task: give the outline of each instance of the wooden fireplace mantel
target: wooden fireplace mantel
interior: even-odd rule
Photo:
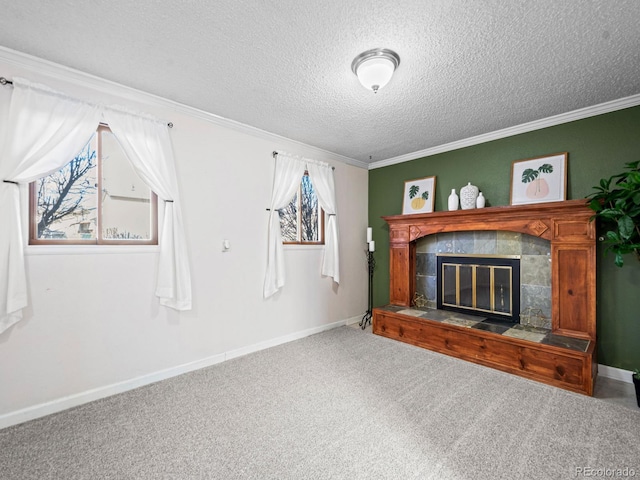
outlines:
[[[516,373],[584,393],[591,394],[595,369],[591,362],[595,354],[596,324],[596,247],[595,224],[589,220],[593,214],[583,199],[570,201],[464,210],[447,211],[410,215],[399,215],[383,217],[389,226],[389,295],[391,305],[410,307],[415,290],[416,240],[433,233],[490,230],[519,232],[549,240],[551,244],[551,319],[552,333],[591,341],[590,355],[580,367],[583,371],[578,380],[572,380],[576,385],[568,385],[560,377],[566,377],[566,366],[560,361],[549,374],[552,378],[546,379],[518,371],[520,367],[491,366]],[[389,319],[389,312],[378,312],[374,310],[373,329],[375,333],[385,335],[381,328],[383,319]],[[405,338],[398,339],[429,348],[428,344],[418,339]],[[477,354],[452,354],[479,363]],[[453,329],[456,336],[465,335],[462,330]],[[420,335],[429,334],[421,326]],[[410,330],[400,328],[401,335]],[[557,348],[552,353],[556,359],[558,353]],[[523,349],[522,342],[518,341],[518,348]]]
[[[593,214],[584,200],[567,201],[517,206],[494,207],[479,209],[436,212],[428,214],[400,215],[383,217],[389,226],[390,244],[390,304],[409,306],[415,292],[415,240],[430,234],[445,232],[494,230],[519,232],[550,240],[552,265],[552,328],[555,333],[594,340],[596,335],[595,284],[595,228],[590,219]]]

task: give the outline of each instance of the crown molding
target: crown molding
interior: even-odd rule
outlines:
[[[368,163],[332,152],[226,118],[146,92],[86,73],[37,57],[0,46],[0,62],[15,66],[22,69],[35,70],[39,74],[77,86],[91,89],[109,95],[114,95],[122,99],[155,107],[163,108],[242,133],[273,142],[279,145],[285,144],[297,146],[304,150],[304,156],[308,157],[314,155],[325,161],[335,161],[340,162],[364,169],[368,169]],[[286,148],[291,151],[291,146]],[[0,72],[0,75],[7,75]]]
[[[298,146],[305,150],[305,156],[315,155],[325,160],[336,161],[360,168],[372,170],[479,144],[599,115],[640,105],[640,94],[627,97],[507,128],[375,162],[371,164],[332,152],[226,118],[149,93],[67,67],[47,60],[0,46],[0,61],[17,67],[36,71],[40,74],[81,87],[88,88],[110,95],[115,95],[123,99],[161,108],[166,108],[176,112],[242,133],[280,144],[284,143]]]
[[[484,134],[441,145],[375,162],[369,164],[369,170],[380,168],[442,153],[512,136],[595,116],[620,110],[640,105],[640,94],[630,96],[561,114]]]

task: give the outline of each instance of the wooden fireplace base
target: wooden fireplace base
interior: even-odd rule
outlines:
[[[376,308],[373,312],[373,333],[493,368],[575,392],[592,396],[597,367],[595,356],[595,342],[590,341],[586,352],[507,337],[489,332],[444,323]]]

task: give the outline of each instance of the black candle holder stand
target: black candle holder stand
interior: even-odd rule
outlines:
[[[367,248],[365,251],[366,259],[367,257],[368,277],[368,308],[362,319],[359,323],[359,325],[363,330],[366,328],[367,324],[371,325],[372,317],[373,291],[373,278],[375,263],[374,253]]]

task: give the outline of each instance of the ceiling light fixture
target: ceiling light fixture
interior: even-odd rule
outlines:
[[[400,56],[392,50],[378,48],[363,52],[354,59],[351,66],[352,70],[364,87],[371,90],[375,93],[389,82],[395,70],[400,63]]]

